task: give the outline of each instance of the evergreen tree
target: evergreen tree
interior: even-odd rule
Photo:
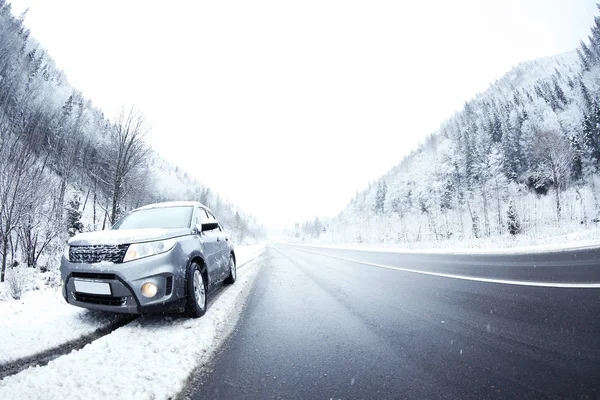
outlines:
[[[511,201],[508,208],[507,213],[507,220],[508,230],[511,235],[516,235],[521,233],[521,227],[514,202]]]
[[[312,235],[317,238],[319,238],[323,229],[323,225],[319,219],[320,218],[316,217],[313,224],[312,225],[312,231],[313,229]]]
[[[66,208],[66,219],[67,229],[69,236],[73,236],[79,233],[83,232],[84,227],[81,221],[82,212],[79,210],[80,204],[80,200],[78,195],[74,195],[74,197],[68,202],[68,206]]]
[[[376,194],[375,200],[374,211],[379,214],[383,214],[385,210],[385,203],[387,192],[387,186],[386,182],[383,180],[379,182]]]
[[[561,88],[557,78],[553,76],[553,83],[554,87],[555,97],[559,103],[559,106],[561,109],[568,104],[568,101],[563,90]]]
[[[577,49],[577,53],[581,63],[582,69],[585,71],[589,71],[591,67],[592,63],[592,62],[590,58],[590,53],[589,49],[586,44],[582,41],[580,45],[580,48]]]
[[[600,106],[597,100],[592,100],[591,111],[589,114],[584,115],[584,119],[582,123],[582,128],[584,140],[589,155],[595,162],[600,164]]]
[[[582,158],[583,150],[579,140],[576,135],[572,135],[570,139],[571,147],[573,155],[572,164],[572,169],[571,176],[574,181],[580,180],[583,176],[583,167]]]

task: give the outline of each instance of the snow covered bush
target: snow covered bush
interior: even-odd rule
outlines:
[[[19,265],[8,269],[6,279],[9,289],[9,293],[14,300],[19,300],[24,292],[30,287],[33,282],[33,270],[29,268]]]

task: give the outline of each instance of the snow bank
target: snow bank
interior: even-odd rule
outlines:
[[[237,266],[241,266],[250,261],[258,257],[264,250],[266,245],[267,244],[263,243],[256,244],[247,246],[235,246],[236,262]]]
[[[0,303],[0,363],[3,364],[18,359],[34,355],[44,351],[64,344],[108,326],[116,322],[117,315],[110,313],[105,313],[77,308],[66,303],[57,289],[48,289],[24,293],[22,300],[12,300]]]
[[[550,243],[527,246],[521,245],[515,240],[514,247],[491,246],[489,247],[478,247],[488,242],[481,242],[473,244],[472,241],[466,240],[455,247],[449,247],[447,242],[429,243],[415,243],[411,245],[414,247],[403,247],[393,244],[372,244],[367,243],[357,244],[341,244],[310,242],[304,243],[295,241],[281,242],[281,243],[307,247],[337,249],[342,250],[357,250],[361,251],[395,253],[426,254],[522,254],[541,253],[576,250],[580,250],[600,247],[600,240],[596,239],[581,240],[576,233],[559,237],[560,241],[550,241]]]
[[[25,293],[20,301],[12,300],[0,301],[0,365],[15,360],[31,356],[62,345],[118,322],[119,314],[107,313],[75,307],[66,303],[62,297],[58,288],[34,291]],[[265,243],[249,246],[239,246],[236,250],[238,266],[242,266],[258,257],[264,251]],[[7,284],[3,283],[0,287],[0,294],[7,290]]]
[[[182,317],[157,316],[141,318],[95,341],[81,349],[52,361],[46,367],[34,367],[0,381],[0,398],[17,400],[24,399],[62,399],[66,397],[88,399],[122,398],[127,399],[166,399],[172,397],[182,390],[187,379],[196,367],[206,364],[234,328],[253,283],[260,269],[261,262],[254,262],[246,265],[240,269],[237,282],[225,290],[209,308],[205,316],[199,319],[189,319]]]

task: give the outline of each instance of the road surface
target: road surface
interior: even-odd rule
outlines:
[[[265,261],[236,330],[213,361],[209,371],[199,372],[184,394],[194,399],[416,399],[558,398],[600,399],[600,284],[600,250],[520,256],[500,255],[494,256],[394,254],[279,245],[267,249]]]

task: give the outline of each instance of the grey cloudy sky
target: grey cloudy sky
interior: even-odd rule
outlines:
[[[572,50],[587,34],[597,12],[594,0],[404,1],[302,0],[209,1],[75,0],[12,0],[16,14],[29,6],[26,24],[68,76],[71,83],[111,117],[121,104],[134,104],[144,112],[153,127],[151,143],[163,155],[268,225],[279,226],[314,217],[339,213],[356,192],[383,174],[468,100],[520,62]]]

